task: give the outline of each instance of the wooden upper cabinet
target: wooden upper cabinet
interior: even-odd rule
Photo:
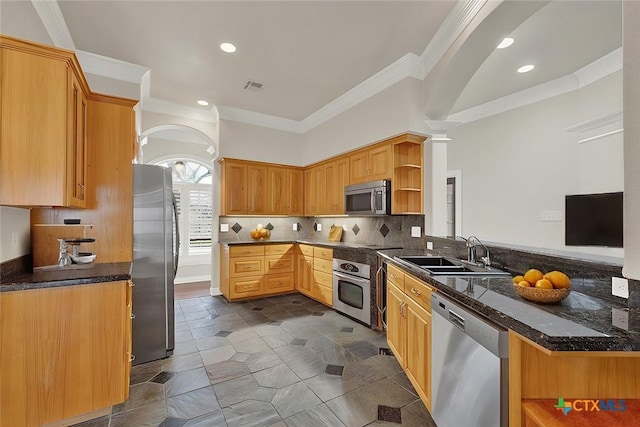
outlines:
[[[325,213],[330,214],[344,214],[344,187],[349,185],[349,157],[342,157],[330,162],[325,165],[326,198]]]
[[[361,150],[353,154],[349,157],[350,167],[350,183],[353,184],[386,179],[390,179],[392,175],[392,152],[391,145],[384,144]]]
[[[222,202],[221,213],[224,215],[239,215],[246,214],[248,209],[248,191],[247,186],[248,180],[246,163],[240,163],[229,160],[225,160],[223,164],[222,173],[222,182],[221,186],[222,190]]]
[[[319,165],[306,170],[305,169],[304,178],[304,201],[305,205],[304,214],[308,216],[311,215],[320,215],[325,213],[326,200],[325,202],[326,193],[325,172],[324,165]]]
[[[57,206],[86,207],[86,149],[87,140],[85,130],[86,105],[85,88],[88,89],[72,52],[49,47],[2,36],[0,40],[1,83],[0,122],[2,146],[0,156],[0,204],[18,206]]]
[[[270,189],[269,192],[269,211],[271,214],[290,215],[302,215],[304,210],[303,199],[304,186],[303,171],[298,169],[276,166],[268,166],[268,172]]]
[[[267,177],[267,167],[263,165],[251,164],[251,163],[247,165],[247,187],[248,203],[247,214],[252,215],[266,214],[269,213],[268,203],[269,197],[269,187]]]
[[[87,99],[74,72],[69,70],[70,81],[69,102],[68,112],[69,122],[69,137],[67,161],[67,168],[70,196],[71,199],[69,205],[77,207],[85,208],[87,200],[87,124]]]

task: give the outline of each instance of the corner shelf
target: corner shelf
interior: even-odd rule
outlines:
[[[410,141],[406,140],[394,144],[393,149],[393,196],[392,209],[394,214],[414,215],[423,213],[423,196],[422,192],[423,184],[423,170],[422,166],[423,158],[423,140],[416,140]]]

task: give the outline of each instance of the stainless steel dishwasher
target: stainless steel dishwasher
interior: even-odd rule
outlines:
[[[432,405],[431,414],[438,427],[508,427],[508,338],[506,330],[492,324],[440,295],[433,293],[431,302],[432,310]]]

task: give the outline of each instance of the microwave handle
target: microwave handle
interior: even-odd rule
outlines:
[[[375,188],[372,192],[371,190],[371,212],[375,214],[376,212],[376,205],[375,203],[376,199]]]

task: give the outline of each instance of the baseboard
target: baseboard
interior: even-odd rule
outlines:
[[[174,284],[178,285],[183,284],[206,281],[209,282],[211,281],[211,276],[209,275],[199,275],[195,276],[189,276],[177,278],[174,280]]]
[[[210,295],[213,296],[218,296],[222,295],[222,294],[219,287],[210,287]]]

